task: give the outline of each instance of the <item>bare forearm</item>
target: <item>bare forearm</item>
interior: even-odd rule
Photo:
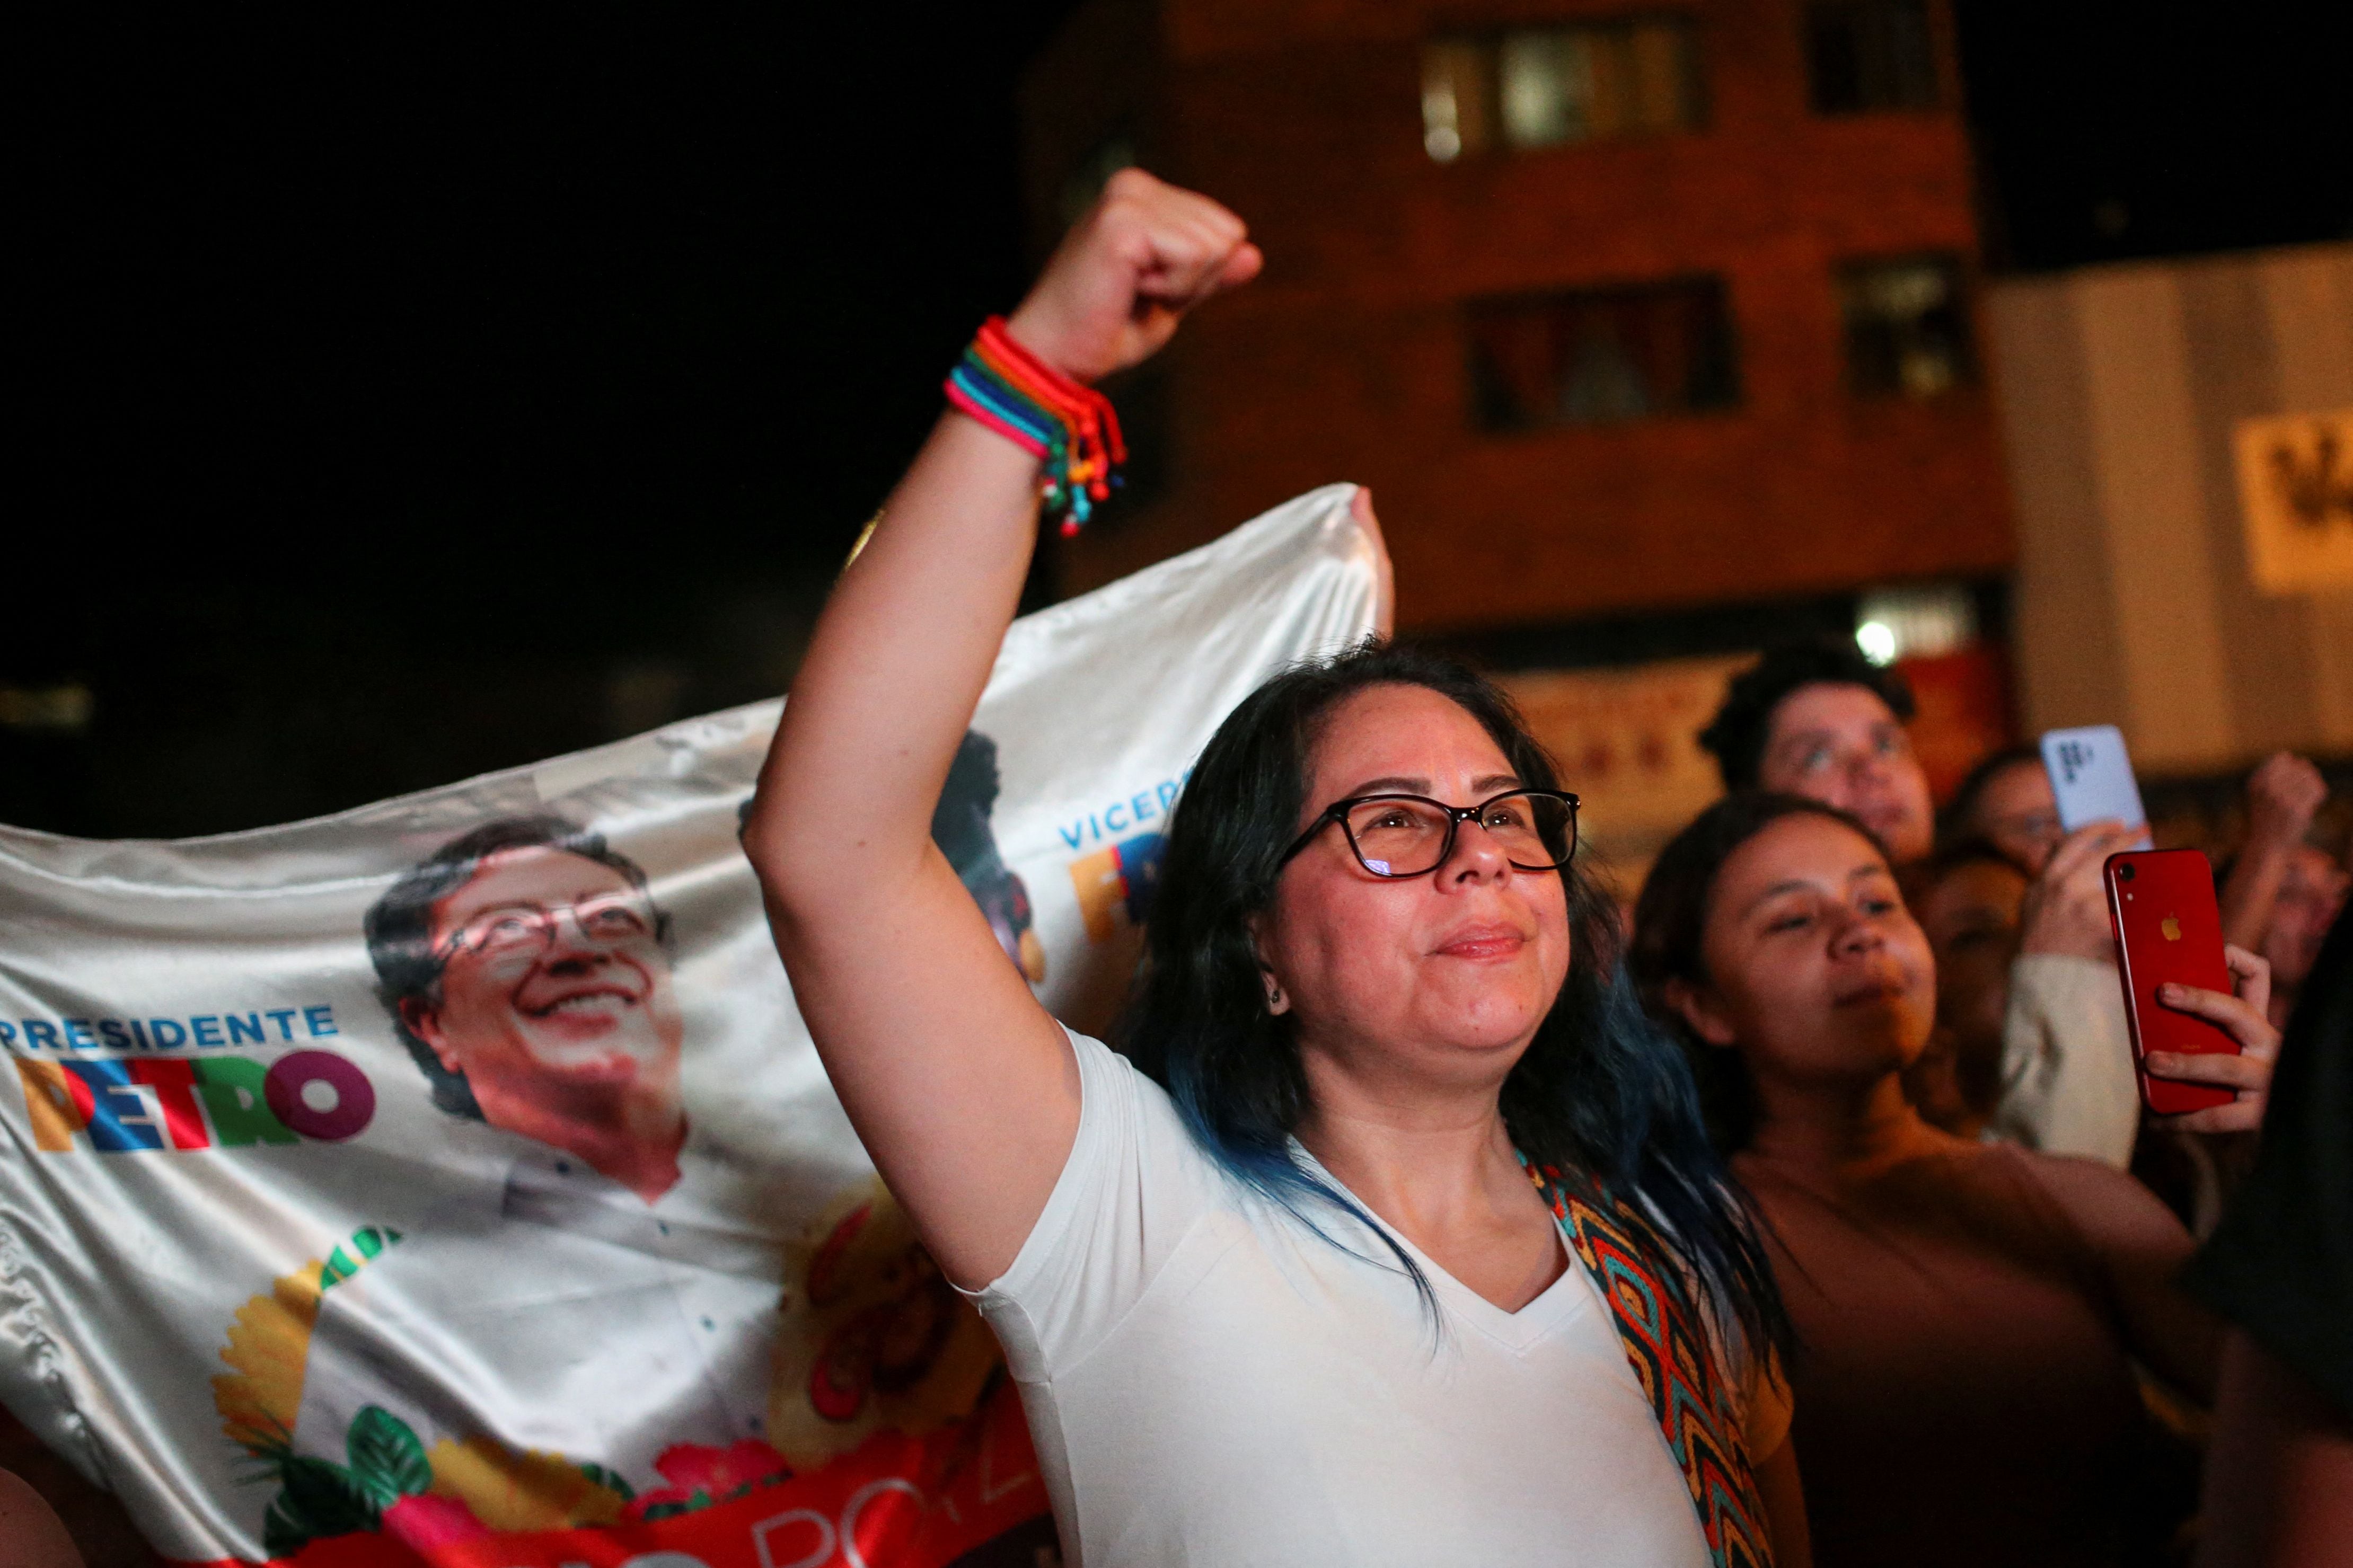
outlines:
[[[791,906],[913,873],[927,844],[933,808],[1018,603],[1035,537],[1037,461],[1023,449],[959,414],[944,415],[884,508],[881,522],[828,601],[793,689],[762,776],[745,842],[773,900]]]
[[[2225,941],[2250,951],[2258,951],[2273,920],[2286,869],[2328,790],[2324,777],[2310,760],[2283,751],[2266,759],[2249,778],[2247,788],[2248,820],[2245,844],[2220,898]]]
[[[2251,843],[2236,860],[2219,900],[2225,942],[2259,952],[2273,918],[2293,844]]]
[[[1081,1105],[1075,1058],[930,834],[934,810],[1013,616],[1034,542],[1039,463],[1022,445],[960,413],[938,424],[824,610],[773,742],[745,836],[793,992],[845,1110],[950,1279],[976,1288],[1009,1266],[1050,1193],[1075,1136]],[[1261,260],[1239,220],[1211,201],[1132,170],[1115,175],[1006,327],[1045,410],[1083,401],[1050,377],[1087,384],[1154,353],[1193,303],[1253,275]]]

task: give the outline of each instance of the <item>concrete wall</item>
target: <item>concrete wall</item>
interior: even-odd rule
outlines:
[[[2231,439],[2237,421],[2254,416],[2328,411],[2353,405],[2353,245],[2341,244],[2191,261],[2120,265],[2000,284],[1989,290],[1986,322],[2013,494],[2018,542],[2016,649],[2024,721],[2031,730],[2108,721],[2121,724],[2144,770],[2186,772],[2232,766],[2277,747],[2353,753],[2353,592],[2266,597],[2251,577]]]

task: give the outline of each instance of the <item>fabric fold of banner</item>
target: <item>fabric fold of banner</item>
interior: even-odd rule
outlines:
[[[794,1007],[736,833],[780,705],[772,701],[684,722],[596,750],[305,823],[187,842],[90,842],[0,827],[0,1400],[53,1447],[120,1496],[159,1552],[178,1562],[513,1568],[642,1561],[704,1568],[1029,1563],[1052,1532],[1018,1405],[987,1330],[932,1267],[848,1127]],[[1229,709],[1274,669],[1371,631],[1375,560],[1340,484],[1303,495],[1208,546],[1015,624],[938,807],[934,835],[1048,1006],[1080,1029],[1101,1030],[1124,990],[1157,874],[1161,831],[1197,752]]]

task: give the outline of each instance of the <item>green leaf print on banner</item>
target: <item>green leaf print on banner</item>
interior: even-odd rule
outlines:
[[[585,1462],[577,1467],[583,1475],[591,1482],[613,1492],[625,1502],[635,1500],[634,1489],[621,1475],[603,1466],[591,1462]]]
[[[311,1539],[376,1530],[381,1508],[349,1469],[327,1460],[289,1454],[278,1460],[277,1469],[282,1490],[265,1513],[264,1547],[273,1555],[289,1554]]]
[[[402,1497],[427,1493],[432,1486],[433,1476],[425,1447],[414,1432],[401,1420],[379,1406],[364,1406],[347,1433],[346,1442],[351,1475],[379,1510],[389,1507]]]

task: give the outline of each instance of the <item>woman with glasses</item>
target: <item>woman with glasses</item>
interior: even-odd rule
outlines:
[[[1276,677],[1227,719],[1200,758],[1172,822],[1139,984],[1114,1051],[1066,1031],[1041,1009],[927,834],[931,814],[1018,600],[1035,529],[1038,460],[976,419],[953,413],[935,430],[824,613],[779,728],[745,837],[798,999],[849,1116],[948,1278],[979,1302],[1018,1381],[1069,1559],[1105,1564],[1804,1563],[1797,1479],[1770,1361],[1782,1320],[1757,1238],[1706,1143],[1687,1074],[1620,979],[1612,909],[1576,861],[1575,804],[1495,689],[1455,665],[1375,645]],[[1139,362],[1166,340],[1185,310],[1259,270],[1240,223],[1216,205],[1131,171],[1116,177],[1008,324],[1020,348],[1079,383]]]

